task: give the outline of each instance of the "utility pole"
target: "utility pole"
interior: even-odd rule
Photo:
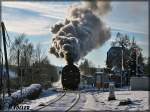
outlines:
[[[3,64],[2,63],[4,63],[2,62],[1,37],[0,37],[0,94],[4,93],[2,92],[3,91],[3,80],[2,79],[3,79],[3,70],[2,69],[3,69]],[[3,100],[2,100],[2,97],[0,96],[0,110],[2,110],[2,107],[3,107]],[[1,30],[0,30],[1,31]],[[1,32],[0,33],[1,33]]]
[[[2,31],[3,39],[4,50],[5,60],[6,71],[7,77],[7,88],[8,90],[7,91],[9,96],[11,96],[10,87],[10,83],[9,70],[7,56],[7,52],[6,43],[5,30],[5,26],[3,22],[1,22]]]
[[[123,77],[124,65],[124,46],[122,44],[122,67],[121,72],[122,70],[121,75],[121,88],[123,85]]]
[[[21,101],[22,99],[22,68],[20,66],[20,51],[18,48],[17,57],[18,70],[18,76],[20,80],[19,81],[20,85],[19,83],[20,89],[21,93],[20,91],[21,97]]]
[[[21,78],[20,76],[21,80],[20,78],[21,86],[21,100],[23,100],[23,96],[22,98],[23,93],[22,88],[23,90],[22,85],[22,77],[23,69],[21,67]]]
[[[4,85],[3,81],[4,83],[3,78],[3,60],[1,47],[0,45],[0,94],[3,94],[3,96],[0,96],[0,110],[4,109],[3,108],[4,102]]]
[[[3,68],[2,59],[2,53],[1,44],[1,40],[2,40],[0,36],[0,95],[2,91],[2,66]],[[0,33],[1,35],[1,31],[0,29]]]
[[[138,63],[139,55],[139,51],[137,47],[136,50],[136,76],[139,76],[138,69],[139,61]]]

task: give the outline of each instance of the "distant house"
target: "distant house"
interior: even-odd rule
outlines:
[[[81,75],[81,79],[80,84],[83,86],[89,86],[94,87],[95,85],[95,78],[93,76],[89,75],[88,76],[86,75]]]
[[[95,86],[98,88],[108,88],[109,87],[110,77],[109,79],[109,74],[105,74],[104,72],[96,72],[94,75],[95,82]]]

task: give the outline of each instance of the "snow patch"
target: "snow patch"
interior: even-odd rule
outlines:
[[[50,89],[44,90],[43,91],[38,99],[32,100],[27,100],[20,104],[20,105],[25,106],[26,106],[26,105],[30,107],[30,109],[34,109],[41,105],[41,104],[45,104],[51,100],[52,100],[57,97],[59,93],[55,92],[53,88],[48,88]]]
[[[12,93],[11,97],[14,99],[26,98],[27,96],[32,95],[33,92],[41,90],[41,88],[42,88],[40,84],[33,84],[28,87],[23,88],[22,91],[22,96],[21,94],[21,90],[15,91],[17,92]]]

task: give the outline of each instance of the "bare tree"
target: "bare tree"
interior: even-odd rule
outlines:
[[[35,62],[38,66],[39,68],[42,63],[46,64],[50,63],[49,62],[48,58],[47,57],[43,51],[42,52],[42,48],[40,44],[37,44],[36,48],[34,50],[34,64]],[[46,63],[44,63],[44,62],[45,62]]]
[[[26,66],[24,65],[29,66],[30,64],[33,53],[33,47],[32,43],[29,42],[28,39],[25,38],[26,35],[24,34],[20,34],[22,35],[17,36],[12,44],[10,48],[10,62],[12,65],[16,65],[18,62],[18,61],[21,63],[18,63],[22,65],[20,66]],[[17,60],[18,58],[18,52],[19,54],[19,60]]]
[[[23,34],[19,35],[15,38],[15,39],[10,48],[10,55],[9,53],[10,57],[10,62],[12,65],[17,64],[17,61],[18,57],[17,59],[18,55],[18,51],[21,52],[22,51],[22,47],[25,37],[25,35]]]

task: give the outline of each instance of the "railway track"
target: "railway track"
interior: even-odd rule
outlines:
[[[63,92],[63,93],[52,100],[46,103],[42,106],[37,108],[37,107],[31,110],[34,111],[39,111],[41,109],[46,107],[47,106],[56,102],[66,95],[66,92]]]
[[[80,93],[78,93],[77,97],[73,104],[64,112],[66,112],[70,111],[78,102],[80,98]]]
[[[80,98],[80,92],[68,91],[66,92],[64,92],[61,96],[56,98],[52,101],[49,102],[45,105],[36,109],[33,109],[33,111],[62,111],[66,112],[70,111],[74,106],[75,108],[75,106],[78,102]]]

